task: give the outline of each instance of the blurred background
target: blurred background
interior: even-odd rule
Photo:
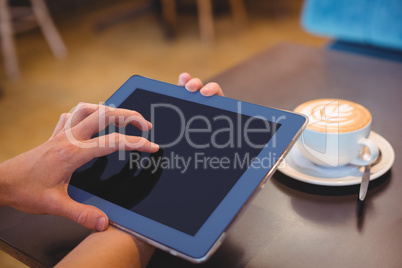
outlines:
[[[307,34],[300,26],[300,16],[303,0],[197,0],[81,0],[35,1],[9,0],[6,8],[7,1],[1,0],[0,17],[7,13],[13,32],[13,46],[18,64],[17,69],[10,58],[11,53],[6,51],[0,57],[0,162],[30,149],[46,141],[51,135],[61,113],[67,112],[81,101],[95,103],[104,101],[132,75],[137,74],[176,84],[178,75],[185,71],[205,81],[221,72],[278,43],[289,42],[319,47],[326,44],[328,40]],[[37,23],[38,19],[30,13],[33,5],[43,16],[42,8],[48,11],[56,29],[48,42]],[[0,267],[26,267],[15,259],[0,251]],[[45,16],[42,27],[52,28],[52,24]],[[7,41],[3,30],[2,42]],[[48,43],[53,43],[53,53]],[[4,27],[5,20],[0,25]],[[267,90],[272,90],[267,84]]]

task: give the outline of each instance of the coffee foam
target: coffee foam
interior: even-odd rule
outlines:
[[[371,120],[371,114],[366,108],[359,104],[350,101],[339,99],[318,99],[303,103],[296,107],[295,111],[306,115],[309,117],[309,123],[307,127],[308,129],[321,132],[337,133],[342,132],[351,132],[362,128],[368,124]]]

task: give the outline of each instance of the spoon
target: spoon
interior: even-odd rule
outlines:
[[[380,162],[382,158],[382,154],[380,149],[379,153],[377,158],[372,163],[365,166],[364,172],[362,177],[362,181],[360,187],[356,210],[356,215],[359,219],[362,215],[365,198],[367,194],[370,178],[371,167],[372,167]]]

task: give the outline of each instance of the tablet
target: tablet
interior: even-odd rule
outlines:
[[[119,128],[112,125],[98,135],[104,135],[110,132],[119,132],[131,135],[142,136],[160,145],[160,151],[151,154],[134,151],[120,151],[93,160],[76,170],[71,179],[69,193],[72,198],[80,202],[98,207],[108,215],[111,224],[138,237],[162,250],[196,263],[206,261],[219,246],[236,217],[276,169],[280,161],[290,149],[306,125],[307,120],[305,116],[277,109],[257,105],[219,96],[204,97],[199,92],[191,93],[182,87],[139,76],[133,76],[118,89],[104,104],[111,106],[136,110],[152,123],[153,127],[150,131],[142,132],[130,125],[124,128]]]

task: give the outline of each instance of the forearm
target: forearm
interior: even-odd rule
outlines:
[[[155,248],[130,235],[113,227],[110,226],[106,231],[93,233],[84,240],[59,263],[57,265],[58,268],[63,267],[144,267],[146,266],[154,251]]]
[[[12,177],[13,173],[11,169],[10,171],[10,160],[0,163],[0,206],[12,206],[10,198],[12,189],[10,180],[12,180],[11,175]]]
[[[38,191],[39,188],[31,183],[32,182],[39,181],[32,170],[32,166],[35,166],[35,160],[40,157],[36,155],[30,157],[30,154],[35,153],[34,148],[33,150],[26,152],[0,163],[0,206],[9,206],[22,211],[37,214],[44,214],[44,212],[38,204],[43,198],[42,191]]]
[[[0,206],[5,206],[6,204],[5,197],[6,192],[7,194],[7,186],[5,174],[6,174],[4,164],[2,163],[0,163]]]

